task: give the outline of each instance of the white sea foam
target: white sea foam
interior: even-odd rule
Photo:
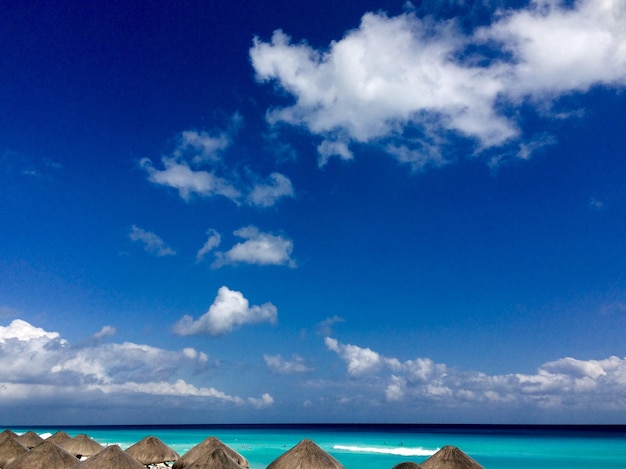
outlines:
[[[51,435],[52,437],[52,433],[48,432],[43,433],[39,434],[40,437],[45,440],[46,439],[50,437]]]
[[[399,446],[397,447],[367,447],[357,446],[335,445],[334,444],[333,449],[354,452],[387,454],[403,456],[431,456],[437,452],[439,448],[433,450],[420,447],[415,448]]]

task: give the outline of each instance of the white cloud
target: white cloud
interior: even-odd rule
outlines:
[[[390,402],[440,403],[448,407],[462,407],[466,405],[505,404],[512,406],[524,405],[540,409],[589,409],[626,411],[626,358],[612,357],[601,360],[580,360],[569,357],[546,363],[539,367],[535,374],[524,374],[514,373],[499,375],[489,375],[481,372],[457,370],[435,362],[428,358],[401,361],[396,358],[385,357],[370,349],[348,344],[341,344],[335,339],[327,337],[324,342],[328,349],[335,352],[346,364],[348,376],[352,379],[362,379],[382,383],[378,391]]]
[[[248,226],[235,231],[234,235],[244,239],[245,241],[235,244],[229,251],[216,253],[216,259],[212,266],[218,268],[224,265],[243,263],[263,265],[286,265],[290,267],[295,267],[296,263],[291,257],[293,249],[293,242],[283,236],[262,232],[253,226]]]
[[[337,156],[344,160],[353,160],[353,153],[349,148],[347,143],[343,141],[333,141],[325,140],[317,147],[318,155],[318,165],[321,167],[325,166],[329,159],[333,156]]]
[[[5,343],[11,339],[23,342],[27,342],[36,339],[44,339],[47,341],[54,341],[59,339],[60,334],[56,332],[48,332],[41,328],[36,327],[27,322],[20,319],[15,319],[7,326],[0,326],[0,344]],[[60,340],[59,344],[64,344]]]
[[[155,395],[159,396],[194,397],[206,397],[237,404],[241,404],[245,401],[237,396],[233,396],[218,390],[212,387],[198,387],[181,379],[177,379],[174,383],[166,382],[157,382],[143,383],[129,382],[121,384],[114,384],[92,387],[92,390],[97,390],[106,394],[119,393],[138,393]]]
[[[176,251],[169,247],[159,236],[152,232],[144,230],[132,224],[129,237],[132,241],[143,243],[145,251],[146,251],[160,257],[166,256],[175,255]]]
[[[452,133],[476,141],[480,150],[519,141],[523,133],[512,109],[525,102],[545,108],[546,102],[575,91],[583,92],[595,85],[626,86],[626,7],[622,0],[581,0],[570,2],[535,0],[527,8],[502,12],[489,25],[464,33],[454,20],[438,21],[408,13],[393,17],[380,13],[366,13],[359,27],[348,32],[322,52],[303,42],[295,43],[282,31],[275,31],[269,43],[255,38],[250,55],[258,80],[275,82],[295,98],[293,105],[270,110],[267,117],[270,123],[283,122],[304,127],[324,139],[318,150],[321,164],[334,154],[346,159],[351,157],[349,142],[371,142],[400,139],[400,143],[386,144],[389,153],[417,168],[445,163],[440,148]],[[407,137],[406,132],[422,134],[421,138]],[[519,157],[530,155],[522,146]]]
[[[218,247],[221,241],[221,236],[217,231],[213,229],[209,229],[207,232],[208,237],[206,241],[202,247],[197,253],[196,259],[199,262],[203,260],[205,255],[211,251],[215,248]]]
[[[585,91],[595,85],[626,85],[626,6],[622,0],[579,0],[570,5],[565,2],[549,0],[534,0],[528,9],[510,12],[490,26],[481,29],[475,34],[478,39],[498,42],[502,48],[513,55],[513,62],[504,80],[507,95],[514,97],[530,96],[534,99],[545,99],[573,91]]]
[[[277,319],[277,308],[271,303],[266,303],[260,306],[257,305],[250,307],[248,301],[241,292],[231,290],[223,285],[218,291],[216,298],[206,313],[196,320],[187,314],[172,327],[175,334],[183,336],[205,334],[213,336],[218,336],[226,334],[243,325],[264,322],[275,324]]]
[[[253,397],[248,398],[248,402],[253,406],[258,409],[269,407],[273,405],[274,401],[271,395],[267,393],[265,393],[260,397],[262,398],[251,398]]]
[[[17,318],[7,326],[0,326],[0,354],[3,364],[0,368],[0,388],[4,402],[26,402],[30,405],[51,398],[57,406],[83,399],[90,401],[103,394],[107,394],[107,408],[114,408],[116,400],[127,402],[124,396],[139,394],[146,396],[165,396],[182,398],[192,396],[214,399],[225,402],[256,407],[271,405],[273,400],[269,394],[250,400],[228,394],[213,387],[201,386],[190,383],[184,375],[196,376],[214,366],[205,353],[189,347],[179,351],[172,351],[151,346],[126,342],[120,343],[72,346],[56,332],[48,332]],[[113,328],[106,326],[97,335],[108,335]]]
[[[353,345],[347,345],[341,344],[335,339],[326,336],[325,344],[328,349],[337,353],[347,364],[347,370],[350,376],[360,376],[377,371],[383,365],[383,358],[377,353],[368,348],[363,348]]]
[[[242,124],[241,114],[235,113],[227,130],[210,132],[197,130],[185,130],[176,137],[177,144],[171,153],[161,158],[162,168],[157,168],[150,158],[142,158],[138,164],[148,174],[148,180],[155,184],[176,189],[183,200],[190,201],[193,196],[208,198],[221,195],[238,205],[243,201],[252,206],[267,207],[271,206],[284,197],[293,197],[293,187],[288,177],[279,173],[271,173],[265,182],[261,177],[249,171],[242,176],[237,170],[229,168],[222,154],[232,145],[234,135]]]
[[[263,357],[267,367],[274,373],[281,374],[287,374],[302,373],[312,371],[312,368],[307,366],[304,359],[297,355],[292,356],[292,360],[286,360],[282,358],[280,354],[274,355],[265,354]]]
[[[95,334],[94,333],[94,337],[97,341],[98,340],[105,338],[105,337],[114,336],[117,332],[116,328],[106,325],[108,326],[103,326],[101,330]]]
[[[188,202],[193,194],[205,197],[210,197],[216,195],[224,196],[236,203],[241,195],[240,191],[234,187],[234,185],[225,179],[218,176],[213,171],[199,170],[194,170],[185,162],[169,157],[163,157],[162,161],[164,168],[163,170],[156,169],[150,159],[144,158],[140,161],[140,165],[148,174],[150,181],[157,184],[174,188],[178,190],[180,197]]]
[[[291,181],[285,176],[279,173],[272,173],[266,182],[258,183],[253,186],[248,195],[248,202],[249,204],[261,207],[269,207],[274,205],[279,198],[288,197],[294,197],[294,191]]]

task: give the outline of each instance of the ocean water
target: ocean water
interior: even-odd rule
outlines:
[[[626,469],[626,426],[586,426],[582,427],[562,426],[492,426],[370,425],[184,425],[180,426],[99,426],[77,427],[9,427],[17,433],[33,430],[44,436],[62,430],[73,436],[84,432],[103,445],[118,444],[124,449],[149,435],[157,436],[181,455],[209,436],[215,436],[248,459],[251,469],[264,469],[275,459],[305,438],[310,438],[341,462],[348,469],[389,469],[403,461],[421,462],[445,445],[457,446],[488,469],[542,468],[577,469],[582,468]]]

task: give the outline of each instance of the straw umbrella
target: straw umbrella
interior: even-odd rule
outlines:
[[[30,450],[17,439],[10,434],[0,442],[0,468],[4,468],[16,459]]]
[[[187,469],[197,461],[200,461],[208,459],[215,449],[221,448],[225,452],[227,456],[234,460],[238,465],[244,468],[250,467],[247,459],[215,437],[211,436],[189,450],[186,454],[181,457],[173,464],[172,469]]]
[[[63,431],[58,431],[52,435],[45,440],[54,443],[63,448],[66,441],[71,440],[71,438],[68,434]]]
[[[148,436],[125,450],[126,452],[140,463],[145,465],[172,462],[179,459],[179,455],[172,449],[155,436]]]
[[[198,460],[187,467],[187,469],[245,469],[236,462],[225,452],[223,448],[216,448],[207,458]]]
[[[95,455],[75,465],[73,469],[147,469],[142,464],[137,461],[131,456],[124,451],[117,445],[111,445],[106,448]]]
[[[29,449],[33,448],[44,442],[44,439],[42,438],[36,433],[32,431],[23,434],[18,437],[18,440],[25,446]]]
[[[80,459],[83,457],[90,457],[102,451],[105,448],[85,434],[80,434],[75,437],[62,442],[62,446],[66,451]]]
[[[0,433],[0,442],[4,441],[7,438],[11,437],[19,440],[19,435],[18,435],[11,430],[7,429]]]
[[[414,462],[402,462],[392,467],[394,468],[391,469],[421,469],[420,465]]]
[[[422,469],[483,469],[485,468],[458,448],[453,446],[445,446],[436,453],[426,460],[421,465]]]
[[[276,459],[266,469],[344,469],[344,466],[332,456],[323,450],[310,439],[305,439]]]
[[[58,446],[50,442],[44,441],[44,442],[17,458],[3,469],[34,469],[38,468],[55,469],[69,469],[75,465],[78,461],[75,457]]]

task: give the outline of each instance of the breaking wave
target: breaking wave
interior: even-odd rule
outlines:
[[[364,453],[372,453],[387,454],[403,456],[431,456],[437,452],[439,448],[433,450],[420,447],[416,448],[404,447],[366,447],[358,446],[334,445],[333,449],[345,451]]]

